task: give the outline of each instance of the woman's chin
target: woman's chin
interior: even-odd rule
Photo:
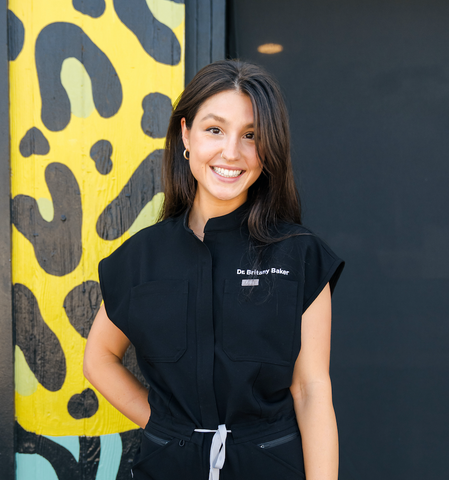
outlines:
[[[222,203],[231,203],[229,204],[238,203],[244,203],[247,197],[247,191],[243,191],[245,192],[217,192],[211,196],[215,199],[215,201]]]

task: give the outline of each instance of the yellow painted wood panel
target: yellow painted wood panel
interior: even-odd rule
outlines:
[[[16,413],[18,422],[25,430],[42,435],[59,436],[96,436],[129,430],[136,426],[120,414],[96,391],[99,403],[98,411],[89,418],[76,419],[68,412],[68,404],[72,397],[92,387],[83,377],[82,366],[85,338],[72,326],[64,308],[64,302],[70,291],[86,282],[98,282],[97,266],[100,259],[108,255],[139,229],[154,222],[162,197],[159,193],[145,207],[132,225],[116,239],[104,240],[97,232],[97,221],[103,211],[120,193],[144,159],[164,145],[164,138],[152,138],[143,131],[141,123],[144,112],[142,102],[149,94],[158,92],[174,102],[184,87],[184,5],[163,0],[146,1],[148,10],[154,9],[154,17],[168,29],[180,45],[180,61],[174,65],[164,63],[147,52],[136,34],[119,16],[116,2],[107,0],[104,13],[96,18],[77,11],[70,0],[46,0],[32,1],[10,0],[9,8],[23,24],[25,33],[23,48],[15,60],[10,62],[10,97],[12,193],[15,215],[12,239],[12,262],[13,284],[24,286],[20,292],[32,292],[43,320],[59,341],[66,363],[66,376],[61,388],[53,392],[35,378],[22,351],[16,347]],[[95,92],[95,77],[89,74],[87,46],[79,59],[69,53],[57,74],[47,75],[46,80],[57,95],[57,86],[62,86],[70,105],[70,114],[68,124],[58,131],[42,118],[43,94],[40,88],[36,58],[39,54],[36,40],[44,38],[42,31],[56,23],[68,23],[78,28],[67,27],[67,31],[82,31],[103,54],[114,68],[122,90],[122,102],[116,113],[106,117],[107,102],[99,106],[94,102],[113,84],[105,83]],[[61,218],[61,198],[52,198],[45,173],[55,163],[67,167],[68,171],[59,169],[66,178],[73,176],[79,189],[82,215],[80,260],[72,270],[58,274],[51,273],[51,268],[64,268],[52,265],[52,251],[44,261],[31,243],[48,235],[60,235],[60,225],[73,220],[76,204],[66,205],[65,220]],[[108,173],[100,172],[91,156],[91,148],[100,140],[110,141],[112,167]],[[39,154],[39,141],[26,141],[26,133],[34,127],[38,129],[49,143],[49,153]],[[62,37],[60,41],[48,42],[44,55],[59,55],[62,47],[73,37]],[[37,361],[44,377],[51,374],[51,361],[44,363],[45,358]],[[37,210],[18,208],[26,203],[21,195],[36,200]],[[22,231],[25,223],[30,233],[29,239]],[[42,217],[41,228],[36,220],[37,215]],[[28,155],[27,148],[38,152]]]

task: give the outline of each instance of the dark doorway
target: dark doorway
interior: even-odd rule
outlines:
[[[332,372],[335,406],[340,430],[341,480],[447,479],[447,460],[449,445],[449,231],[449,3],[443,0],[236,0],[228,1],[228,55],[260,63],[279,79],[290,111],[295,173],[305,205],[304,223],[325,239],[347,264],[334,298]],[[282,44],[282,53],[260,54],[257,47],[269,43]]]

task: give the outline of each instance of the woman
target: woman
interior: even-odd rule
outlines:
[[[166,195],[161,222],[134,235],[98,266],[104,302],[94,322],[87,343],[84,367],[86,377],[117,409],[145,430],[141,447],[133,472],[134,478],[160,480],[199,479],[279,479],[336,480],[338,473],[338,442],[329,375],[331,315],[331,294],[344,263],[317,237],[300,225],[300,209],[291,166],[287,113],[277,84],[261,67],[236,61],[221,61],[204,67],[186,88],[172,114],[167,135],[163,172]],[[131,341],[135,346],[141,371],[150,385],[149,393],[120,362]]]

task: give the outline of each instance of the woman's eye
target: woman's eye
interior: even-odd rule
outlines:
[[[211,127],[213,128],[210,128],[207,130],[214,134],[218,134],[220,133],[220,129],[216,127]]]
[[[254,139],[254,132],[250,132],[246,134],[245,133],[245,138],[250,139]]]

